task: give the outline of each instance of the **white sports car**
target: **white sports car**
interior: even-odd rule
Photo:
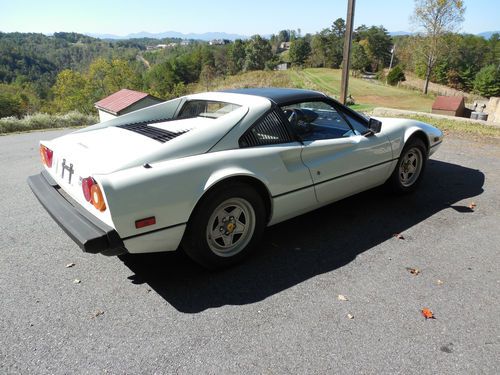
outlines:
[[[194,260],[209,268],[223,267],[235,263],[247,255],[259,240],[264,228],[365,190],[387,183],[397,192],[409,192],[416,188],[422,177],[428,158],[442,142],[443,133],[433,126],[413,120],[366,118],[319,92],[295,89],[255,88],[189,95],[124,115],[40,144],[40,154],[46,170],[28,179],[31,189],[51,216],[85,252],[109,255],[169,251],[181,248]]]

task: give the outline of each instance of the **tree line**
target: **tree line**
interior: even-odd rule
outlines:
[[[53,113],[77,110],[83,113],[94,112],[94,102],[124,87],[144,91],[161,98],[167,99],[190,92],[192,84],[202,85],[207,91],[215,78],[256,70],[273,70],[280,64],[287,64],[293,68],[314,67],[341,68],[346,25],[342,18],[337,18],[331,26],[317,33],[302,35],[300,30],[282,30],[266,39],[258,34],[246,40],[236,40],[228,44],[214,45],[201,41],[185,43],[175,39],[138,39],[114,41],[102,40],[75,33],[57,33],[50,37],[40,34],[0,33],[0,116],[20,116],[38,111]],[[488,40],[477,36],[460,34],[448,30],[439,35],[440,50],[434,53],[429,67],[429,34],[423,33],[407,36],[392,37],[384,27],[360,25],[353,33],[351,68],[354,75],[364,72],[376,73],[383,78],[392,59],[394,67],[387,80],[392,85],[404,79],[404,71],[414,72],[417,76],[466,91],[473,91],[485,96],[500,95],[500,46],[498,33]],[[167,43],[169,48],[148,50],[147,46]],[[441,3],[455,0],[417,0],[421,2],[437,1]]]

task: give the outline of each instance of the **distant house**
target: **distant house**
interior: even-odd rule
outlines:
[[[224,39],[214,39],[210,41],[209,40],[209,45],[221,45],[230,44],[231,42],[230,40]]]
[[[278,64],[275,68],[275,70],[287,70],[289,69],[291,64],[289,62],[286,62]]]
[[[279,49],[282,50],[289,50],[291,45],[291,42],[283,42],[281,43],[280,44]]]
[[[438,96],[434,102],[432,106],[432,113],[459,117],[463,117],[465,113],[465,107],[464,98],[460,96]]]
[[[101,122],[111,119],[130,112],[163,102],[164,101],[160,99],[145,93],[127,89],[123,89],[95,103],[95,107],[98,109],[100,121]]]

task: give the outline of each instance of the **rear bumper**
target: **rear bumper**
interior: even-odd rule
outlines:
[[[82,207],[76,203],[72,203],[59,193],[60,187],[47,172],[44,171],[39,174],[28,177],[28,184],[35,195],[42,205],[56,222],[66,233],[84,252],[93,253],[101,253],[105,255],[118,255],[128,252],[125,248],[122,240],[114,229],[90,214]]]

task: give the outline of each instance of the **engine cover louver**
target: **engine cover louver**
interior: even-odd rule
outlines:
[[[190,130],[185,130],[174,132],[152,126],[150,126],[153,122],[141,122],[131,124],[119,125],[116,127],[120,128],[135,132],[137,133],[153,139],[162,143],[164,143],[177,137],[189,131]],[[154,122],[164,122],[164,120]]]

